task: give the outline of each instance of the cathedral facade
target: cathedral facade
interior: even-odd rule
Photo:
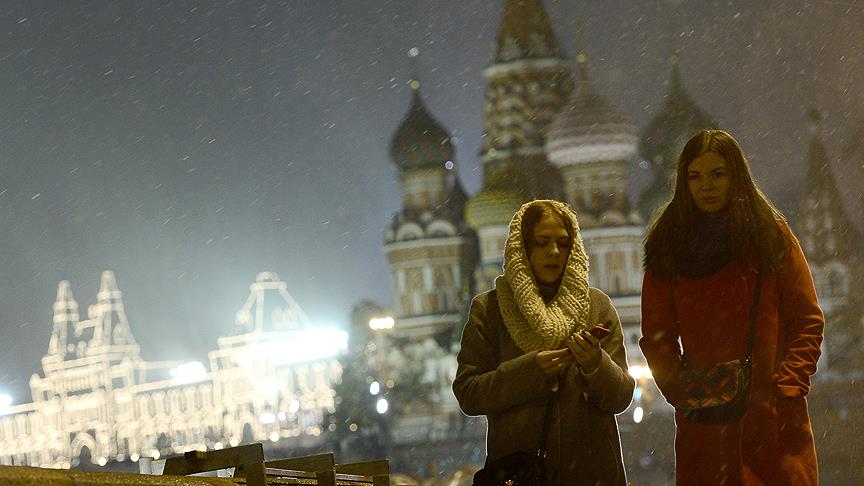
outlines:
[[[686,90],[677,56],[670,59],[670,75],[660,109],[639,134],[619,109],[594,89],[589,73],[588,53],[578,51],[572,63],[565,57],[540,0],[506,0],[491,62],[483,71],[485,80],[483,144],[478,158],[483,169],[483,187],[470,198],[463,193],[456,174],[447,174],[454,166],[454,152],[446,129],[433,119],[420,99],[418,84],[413,84],[413,103],[391,142],[391,156],[398,169],[403,191],[403,207],[386,231],[386,246],[396,293],[394,336],[418,335],[418,323],[434,322],[427,335],[451,336],[437,341],[450,358],[435,357],[436,366],[450,366],[449,371],[435,376],[454,376],[459,342],[472,295],[494,288],[494,279],[503,272],[503,252],[510,219],[523,202],[537,198],[553,198],[566,202],[576,212],[589,261],[589,283],[610,295],[621,319],[631,372],[638,384],[630,409],[618,418],[624,442],[630,434],[633,457],[625,458],[632,465],[666,461],[664,467],[671,467],[671,449],[665,458],[651,447],[639,452],[638,442],[666,439],[671,447],[672,410],[659,395],[638,345],[641,321],[642,243],[651,221],[671,198],[678,154],[693,133],[718,126]],[[850,293],[852,275],[860,275],[860,242],[833,181],[831,161],[814,130],[800,208],[784,208],[810,260],[817,291],[826,316],[828,339],[817,380],[842,380],[860,374],[854,366],[864,344],[864,305]],[[629,170],[639,166],[650,169],[653,179],[641,194],[628,191]],[[455,422],[445,414],[459,414],[453,405],[444,408],[435,423]],[[438,194],[421,200],[415,194],[420,187]],[[435,267],[443,264],[449,269],[446,280]],[[470,439],[482,444],[481,426]],[[414,278],[406,276],[407,261],[414,270]],[[432,232],[433,223],[447,231]],[[639,435],[653,428],[654,437]],[[413,289],[424,289],[426,300]]]

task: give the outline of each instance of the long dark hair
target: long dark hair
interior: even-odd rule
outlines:
[[[781,268],[786,251],[786,239],[779,225],[786,225],[784,216],[767,198],[753,180],[748,163],[739,144],[729,133],[721,130],[705,130],[694,135],[685,145],[678,160],[674,195],[660,215],[650,226],[644,242],[645,248],[644,267],[660,278],[672,278],[682,267],[682,256],[686,246],[693,234],[693,215],[697,210],[693,205],[687,182],[688,169],[691,162],[705,153],[712,152],[719,154],[726,162],[730,177],[729,199],[728,206],[733,257],[740,258],[753,249],[758,253],[759,271],[776,272]]]

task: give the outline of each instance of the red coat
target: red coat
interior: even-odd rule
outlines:
[[[823,334],[824,318],[818,303],[810,271],[799,244],[786,225],[781,225],[788,238],[789,253],[781,272],[763,275],[753,359],[751,397],[747,415],[738,421],[722,424],[702,424],[689,421],[676,412],[676,481],[678,485],[814,485],[818,483],[817,463],[812,431],[805,397],[810,389],[810,376],[815,373]],[[706,279],[689,279],[679,276],[673,281],[661,280],[649,271],[645,273],[642,294],[642,337],[640,344],[657,384],[669,403],[674,406],[678,399],[677,378],[682,356],[679,338],[689,365],[693,368],[706,367],[719,362],[744,357],[749,331],[749,316],[757,276],[744,261],[734,260]]]

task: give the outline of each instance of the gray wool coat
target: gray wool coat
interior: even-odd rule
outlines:
[[[524,353],[512,340],[502,320],[494,290],[476,296],[472,303],[468,320],[462,338],[453,390],[463,412],[469,416],[486,415],[488,424],[487,437],[487,461],[492,461],[516,451],[536,451],[540,444],[543,420],[548,400],[555,395],[546,441],[547,452],[546,467],[548,485],[625,485],[626,481],[615,414],[623,412],[631,402],[636,381],[629,375],[620,321],[609,297],[600,290],[591,287],[589,324],[603,323],[612,333],[601,341],[601,363],[592,375],[584,375],[576,364],[570,366],[557,380],[558,392],[553,394],[554,381],[547,380],[537,363],[536,352]]]

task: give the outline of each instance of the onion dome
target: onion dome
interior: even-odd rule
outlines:
[[[546,151],[551,161],[559,166],[606,160],[631,160],[636,154],[637,137],[631,124],[613,105],[594,91],[587,74],[586,58],[581,52],[577,58],[579,63],[580,81],[569,102],[551,123],[546,136]]]
[[[678,156],[686,141],[699,131],[718,127],[716,123],[706,114],[701,109],[684,89],[677,58],[673,56],[672,61],[673,67],[669,91],[664,105],[660,112],[647,126],[640,138],[639,153],[652,164],[655,174],[655,180],[642,196],[641,203],[642,210],[649,215],[670,199],[672,191],[670,180],[674,176]]]
[[[419,81],[412,80],[411,85],[413,92],[412,104],[395,133],[390,143],[390,155],[392,160],[401,171],[442,167],[445,161],[453,159],[453,146],[448,133],[429,113],[419,93]]]
[[[557,58],[562,58],[559,46],[544,9],[540,0],[508,0],[504,7],[503,16],[498,36],[493,63],[503,63],[524,59]]]
[[[524,202],[526,198],[522,192],[505,184],[503,172],[498,174],[502,177],[493,177],[484,188],[468,201],[465,208],[465,220],[470,227],[476,230],[484,227],[508,225],[514,215]]]

